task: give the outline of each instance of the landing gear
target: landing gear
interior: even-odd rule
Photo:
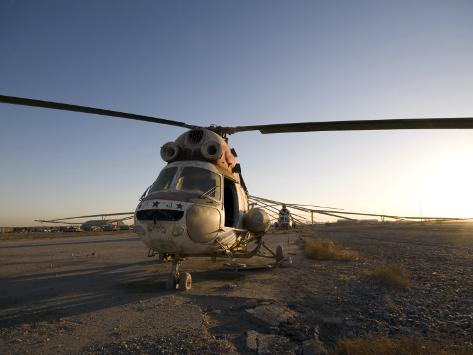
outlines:
[[[192,281],[191,274],[187,272],[180,273],[179,270],[182,260],[178,257],[173,257],[172,262],[172,268],[171,272],[168,277],[166,284],[166,289],[171,290],[176,290],[178,287],[180,291],[186,291],[191,289],[192,285]]]
[[[283,249],[281,245],[278,245],[276,249],[275,259],[277,264],[282,267],[290,267],[292,264],[292,258],[290,257],[285,257]]]
[[[284,260],[284,254],[283,249],[281,245],[278,245],[276,249],[276,253],[275,258],[278,263]]]

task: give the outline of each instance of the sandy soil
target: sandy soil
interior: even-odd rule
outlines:
[[[154,258],[148,258],[146,249],[132,233],[7,241],[0,241],[0,354],[41,353],[255,353],[305,353],[313,340],[327,349],[344,337],[355,337],[370,331],[390,336],[411,335],[448,343],[452,348],[472,348],[473,318],[473,227],[467,224],[423,225],[391,225],[377,226],[317,226],[307,235],[335,240],[358,252],[361,257],[355,261],[315,261],[304,258],[301,251],[301,233],[267,235],[266,239],[274,246],[281,243],[294,262],[292,267],[261,271],[234,272],[222,269],[223,260],[214,263],[207,259],[190,259],[184,263],[182,270],[192,272],[193,289],[187,292],[170,292],[165,290],[165,282],[170,264],[158,264]],[[392,289],[366,277],[367,272],[385,263],[403,263],[412,275],[413,287],[406,289]],[[268,261],[254,259],[258,264]]]

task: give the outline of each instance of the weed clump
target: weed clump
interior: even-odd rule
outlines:
[[[412,284],[409,272],[405,266],[400,264],[390,264],[386,265],[382,265],[373,270],[368,272],[367,276],[372,279],[380,282],[386,286],[393,288],[403,289],[408,288],[412,286]]]
[[[310,259],[319,260],[355,260],[359,257],[357,252],[344,248],[340,245],[330,240],[318,239],[312,239],[304,238],[304,247],[303,251],[305,256]]]

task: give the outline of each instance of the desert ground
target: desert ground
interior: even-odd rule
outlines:
[[[367,345],[391,340],[405,342],[418,353],[473,353],[473,225],[465,223],[425,224],[394,224],[350,224],[317,225],[290,232],[273,232],[265,237],[271,246],[282,245],[294,263],[289,267],[276,267],[269,270],[239,271],[226,270],[221,266],[229,260],[188,259],[181,269],[192,273],[194,287],[188,292],[166,291],[165,281],[171,265],[158,263],[156,258],[147,256],[148,251],[133,233],[90,235],[80,233],[52,238],[43,235],[37,238],[0,238],[0,354],[94,354],[201,353],[284,354],[363,353],[356,341],[366,350]],[[318,239],[335,241],[332,246],[345,252],[341,257],[320,257],[303,248],[305,242]],[[254,258],[246,263],[267,264],[272,260]],[[392,345],[378,345],[387,352],[396,353]],[[351,339],[355,343],[350,353],[347,348]],[[401,277],[401,282],[391,282],[390,277]]]

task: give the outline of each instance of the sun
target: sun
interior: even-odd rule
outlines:
[[[454,151],[446,152],[440,157],[435,157],[424,173],[424,180],[421,185],[420,192],[420,202],[423,216],[427,216],[456,217],[473,218],[473,157],[470,150],[465,150],[459,151]]]

